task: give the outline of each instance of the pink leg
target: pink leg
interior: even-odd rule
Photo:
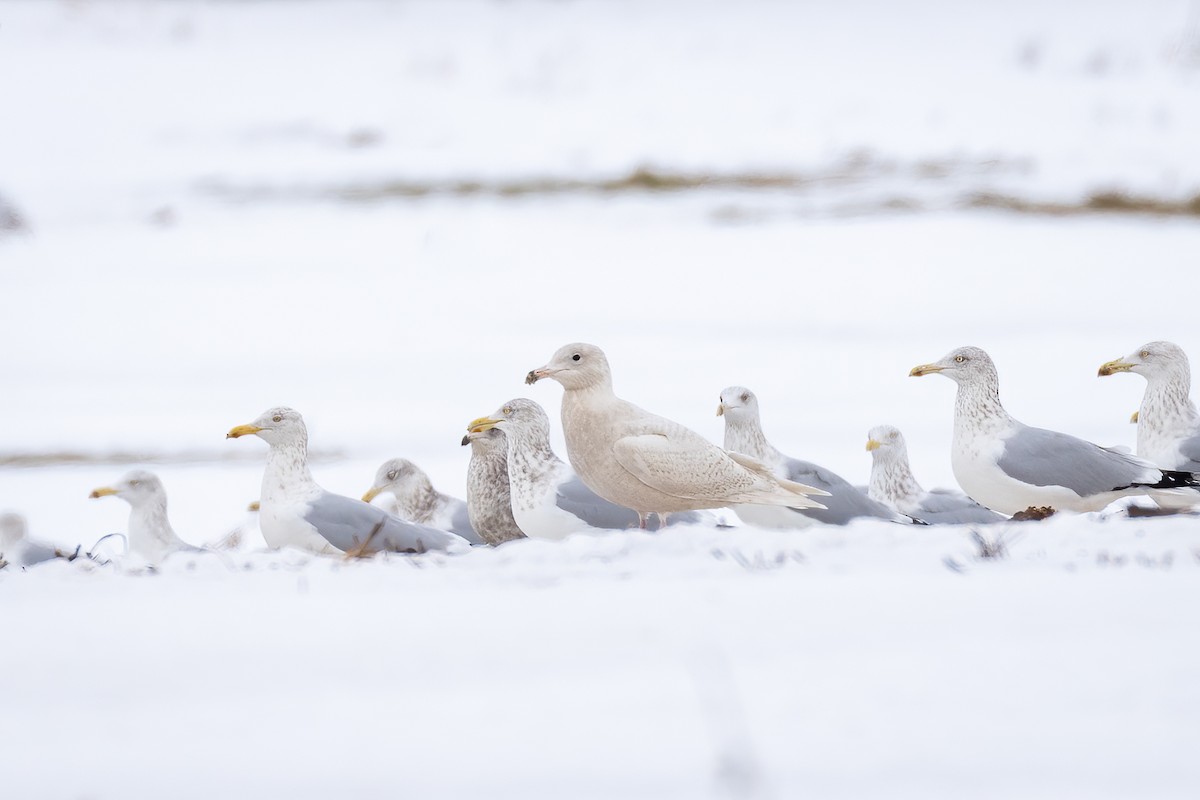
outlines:
[[[649,516],[649,512],[642,512],[638,512],[639,520],[639,528],[645,530],[647,526]]]

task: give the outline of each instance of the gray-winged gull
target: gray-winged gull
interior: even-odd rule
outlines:
[[[869,430],[866,448],[872,454],[872,466],[868,491],[871,498],[929,524],[991,523],[1005,521],[1005,517],[980,505],[963,493],[953,490],[937,488],[926,492],[917,481],[911,470],[905,439],[898,429],[889,425],[880,425]]]
[[[307,464],[307,430],[301,415],[292,408],[278,407],[267,410],[252,423],[236,426],[228,432],[227,439],[255,434],[270,445],[263,478],[260,502],[260,526],[266,541],[271,547],[290,546],[320,552],[322,542],[350,555],[364,555],[381,551],[416,552],[447,549],[466,542],[457,535],[430,527],[404,521],[360,500],[330,493],[315,483]]]
[[[854,519],[868,517],[910,524],[914,521],[886,505],[871,498],[834,472],[813,463],[792,458],[782,453],[767,440],[761,425],[759,402],[755,394],[745,387],[731,386],[721,391],[717,414],[725,420],[724,448],[728,451],[742,453],[766,463],[777,476],[822,489],[829,494],[821,500],[824,509],[807,508],[795,509],[772,506],[738,505],[733,508],[740,518],[749,524],[781,528],[803,528],[817,522],[844,526]]]
[[[166,492],[159,478],[153,473],[142,470],[135,470],[127,473],[115,484],[95,489],[89,495],[94,499],[106,496],[115,496],[127,502],[130,506],[127,539],[127,554],[139,557],[149,564],[157,565],[175,552],[205,552],[201,549],[185,542],[175,533],[168,519]]]
[[[741,503],[757,503],[801,508],[822,506],[806,495],[825,495],[821,489],[777,478],[765,464],[746,455],[726,452],[677,422],[652,414],[614,395],[610,367],[601,348],[581,343],[561,347],[547,365],[530,371],[525,380],[531,384],[548,377],[563,385],[562,419],[569,460],[586,485],[606,500],[636,510],[644,528],[649,513],[656,513],[663,522],[668,513],[721,507]]]
[[[372,487],[363,495],[362,500],[369,503],[381,493],[391,493],[395,500],[392,513],[405,520],[452,532],[462,537],[472,544],[483,545],[484,541],[471,525],[465,501],[437,491],[426,473],[408,459],[394,458],[385,462],[378,468]]]
[[[28,530],[25,518],[16,512],[0,513],[0,564],[6,563],[16,566],[26,567],[58,558],[73,558],[80,548],[74,548],[74,553],[70,550],[64,550],[51,545],[31,540],[28,536]]]
[[[549,419],[542,407],[533,400],[517,398],[507,402],[490,416],[474,420],[470,425],[471,431],[485,431],[492,428],[502,428],[507,441],[511,504],[518,525],[530,538],[561,539],[574,532],[625,529],[640,525],[637,513],[626,507],[609,502],[588,488],[571,467],[554,453],[550,443]],[[671,518],[673,522],[705,522],[699,512],[687,512]]]
[[[1153,462],[1161,468],[1195,472],[1200,471],[1200,413],[1190,398],[1191,380],[1189,360],[1181,348],[1171,342],[1158,341],[1148,343],[1126,357],[1105,363],[1098,369],[1101,377],[1123,372],[1132,372],[1143,376],[1148,381],[1142,403],[1132,420],[1137,423],[1137,455]]]
[[[467,507],[472,526],[488,544],[497,545],[510,540],[526,538],[513,517],[510,496],[510,485],[507,463],[507,445],[504,433],[496,427],[484,431],[467,433],[462,440],[462,446],[472,446],[467,478]]]
[[[1200,501],[1195,489],[1200,483],[1194,474],[1161,470],[1146,460],[1104,448],[1066,434],[1027,426],[1011,417],[1000,404],[998,374],[989,355],[977,347],[962,347],[953,351],[937,362],[913,367],[910,376],[942,374],[958,383],[951,458],[955,478],[968,495],[990,509],[1010,515],[1034,506],[1080,512],[1100,510],[1122,496],[1145,494],[1174,503]]]

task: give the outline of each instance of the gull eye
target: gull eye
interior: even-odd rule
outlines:
[[[954,359],[956,363],[964,363],[966,360],[965,356],[961,355],[957,355]]]
[[[387,480],[395,480],[398,475],[398,470],[391,470],[386,474]]]
[[[1149,357],[1151,353],[1147,350],[1142,350],[1140,354],[1140,357],[1144,359]]]
[[[512,413],[512,409],[513,408],[505,406],[502,411],[503,415],[508,416],[510,416],[513,412]]]
[[[277,423],[281,422],[283,418],[282,415],[277,414],[272,417],[273,421]]]
[[[744,402],[748,402],[749,398],[749,394],[744,392],[741,396],[741,401]]]
[[[136,487],[140,485],[140,480],[135,479],[129,481],[129,486],[132,487]]]
[[[572,356],[572,360],[578,363],[581,359],[581,355],[577,353]]]
[[[894,431],[889,434],[889,438],[893,440],[897,438],[898,434]]]

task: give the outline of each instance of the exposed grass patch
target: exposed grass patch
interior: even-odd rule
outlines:
[[[966,205],[972,208],[996,208],[1023,213],[1061,216],[1102,213],[1138,214],[1164,216],[1200,216],[1200,194],[1176,200],[1134,195],[1118,191],[1106,190],[1090,194],[1083,201],[1075,203],[1029,200],[1015,196],[990,193],[976,193],[967,198]]]

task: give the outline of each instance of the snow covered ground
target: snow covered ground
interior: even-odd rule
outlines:
[[[35,537],[70,546],[125,528],[126,505],[86,495],[138,465],[163,477],[176,529],[189,542],[215,541],[241,520],[258,491],[264,444],[222,436],[275,403],[295,406],[309,419],[317,479],[332,490],[360,496],[384,457],[405,455],[425,467],[443,491],[463,493],[463,425],[514,396],[532,396],[556,415],[559,389],[521,378],[566,341],[591,340],[608,350],[620,394],[721,440],[717,393],[735,382],[759,393],[768,435],[783,449],[866,483],[866,430],[884,422],[904,429],[919,479],[953,486],[948,457],[953,385],[906,372],[964,343],[986,347],[998,363],[1006,405],[1020,420],[1132,447],[1141,378],[1095,378],[1099,364],[1162,337],[1200,358],[1194,278],[1200,246],[1200,3],[601,3],[0,2],[0,317],[0,508],[23,512]],[[0,792],[11,797],[411,796],[630,797],[1191,797],[1198,779],[1200,634],[1189,613],[1200,597],[1197,518],[1132,520],[1091,515],[1002,528],[1009,556],[981,560],[967,532],[866,524],[794,535],[745,528],[509,544],[493,552],[347,564],[260,553],[172,562],[157,576],[65,563],[0,574],[6,645],[0,652]]]

